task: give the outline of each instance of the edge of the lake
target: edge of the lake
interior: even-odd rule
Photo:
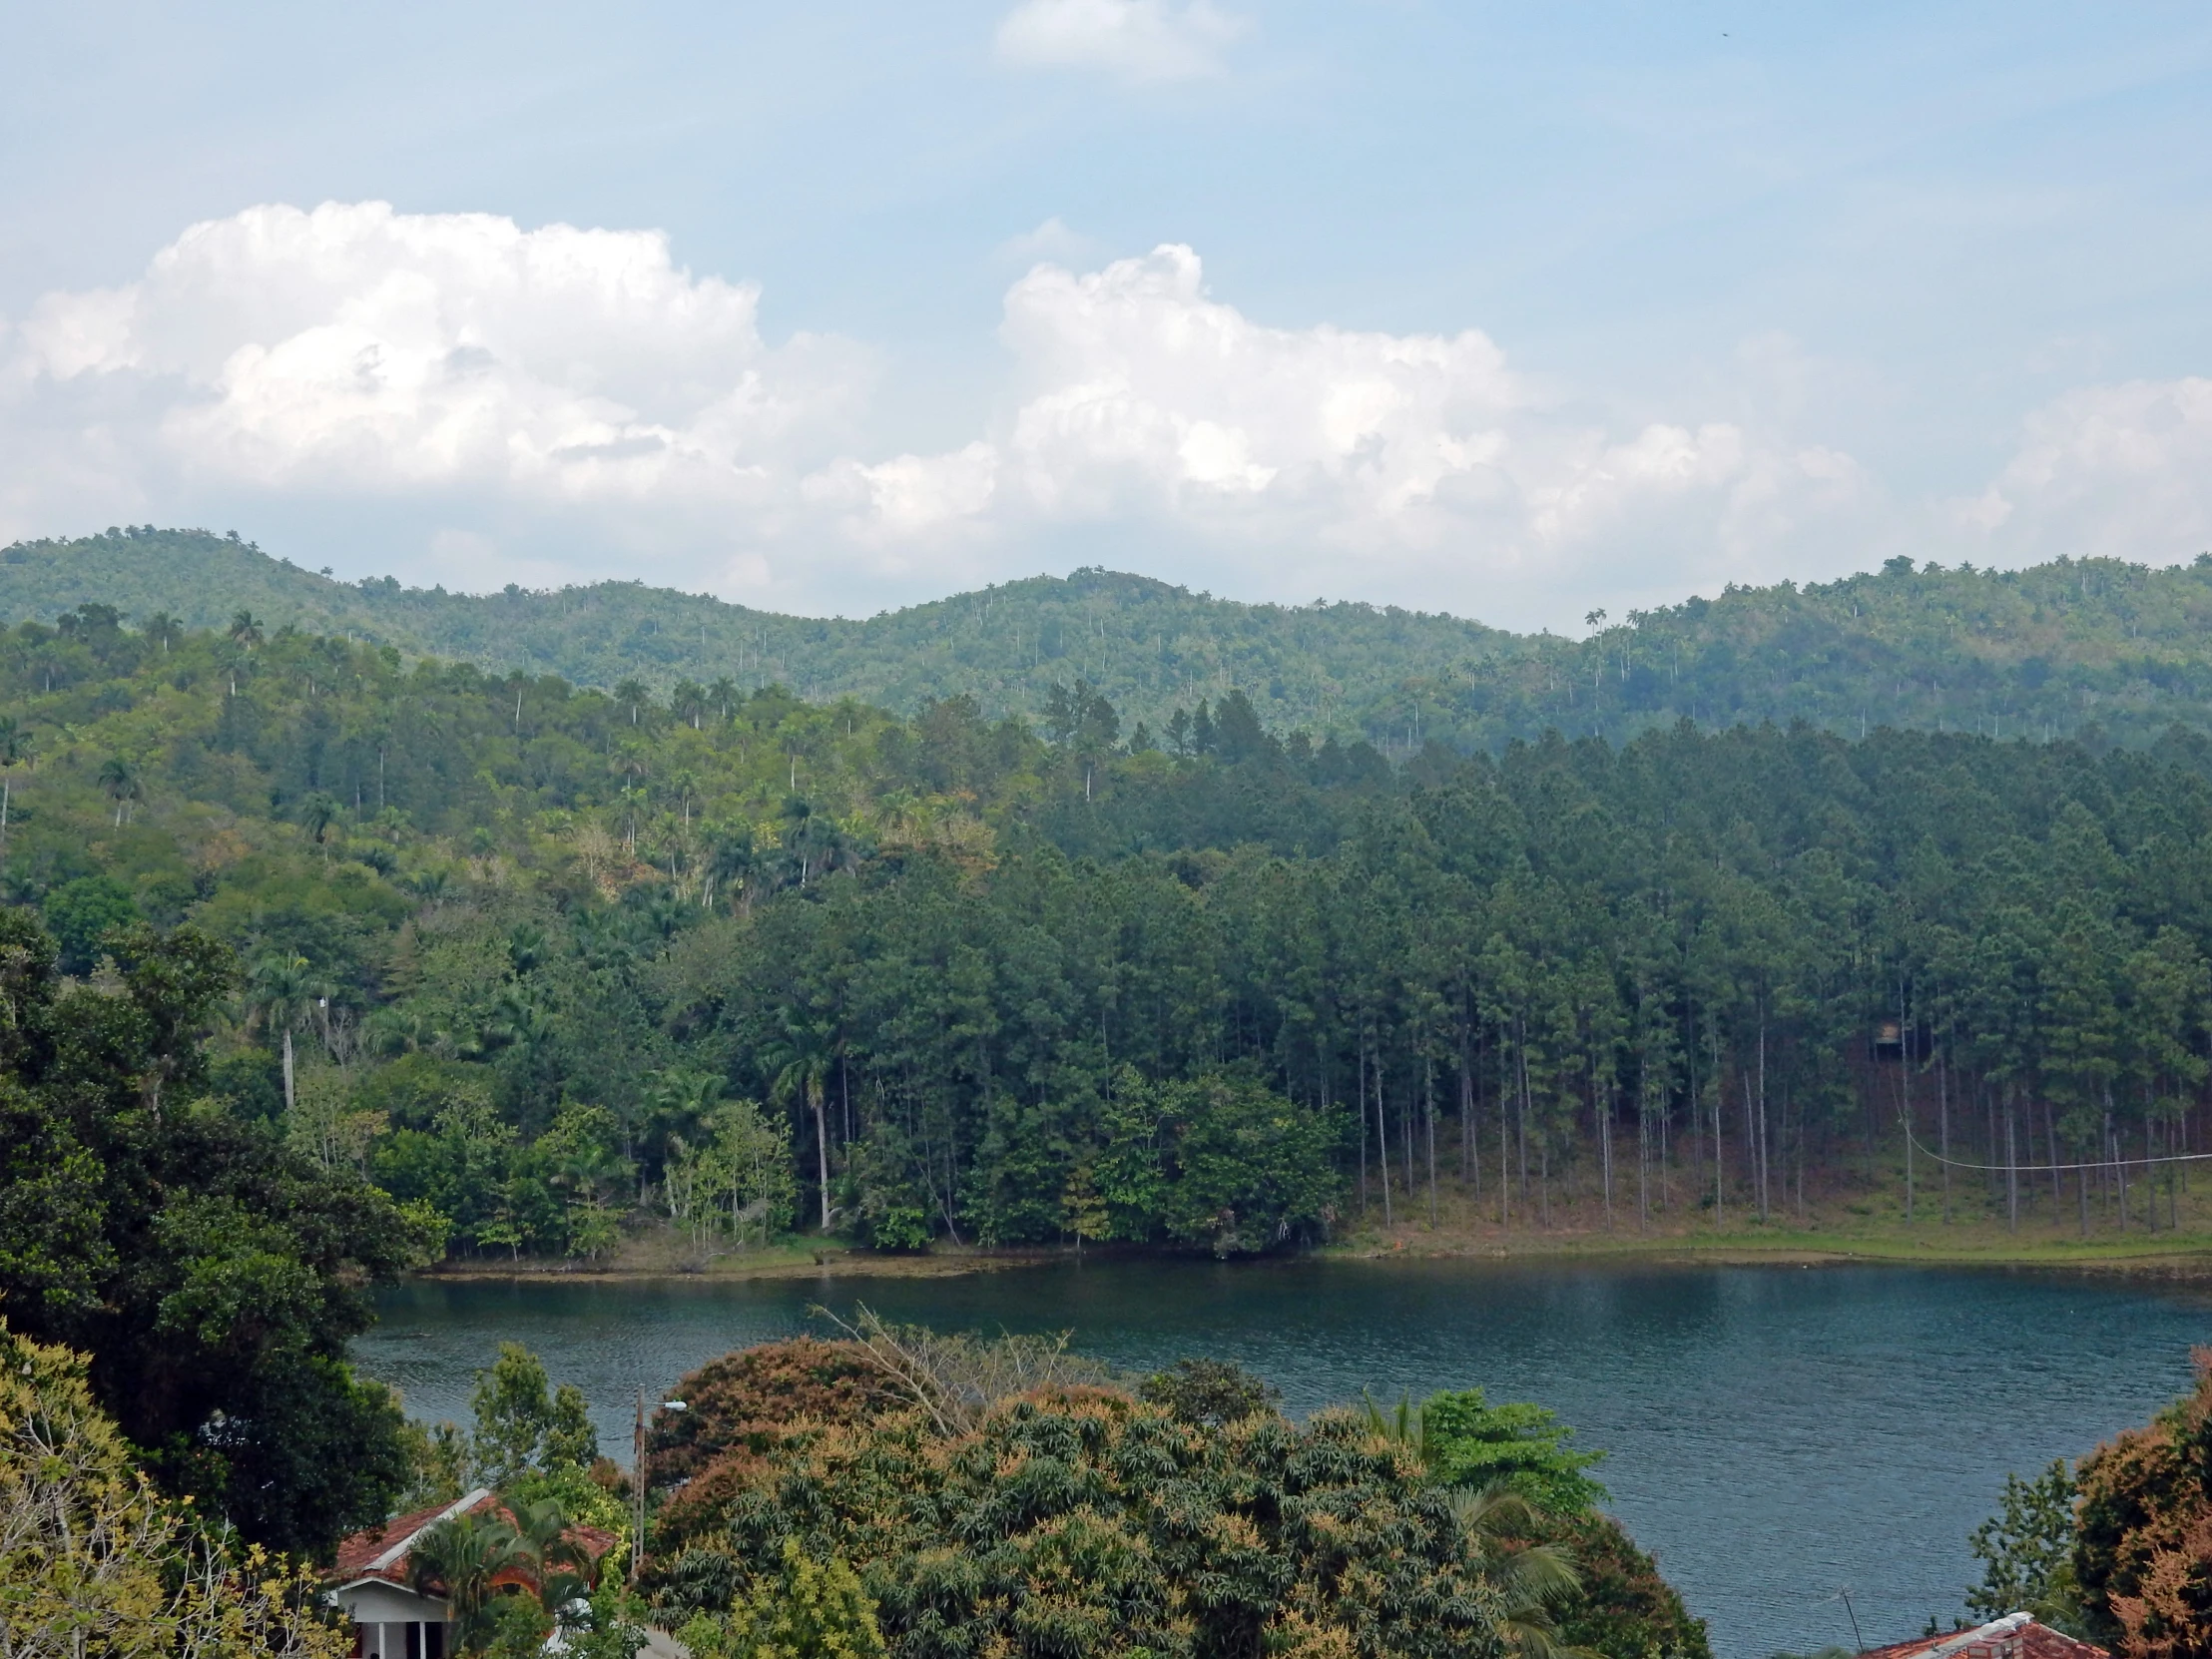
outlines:
[[[1456,1239],[1344,1242],[1297,1255],[1237,1259],[1252,1267],[1289,1261],[1564,1263],[1641,1261],[1672,1266],[1803,1266],[1886,1265],[2077,1272],[2172,1280],[2212,1280],[2212,1238],[2002,1241],[1871,1237],[1844,1239],[1801,1234],[1626,1236],[1599,1234],[1582,1236],[1531,1236],[1504,1242]],[[938,1278],[1015,1271],[1088,1259],[1206,1259],[1203,1252],[1171,1253],[1148,1249],[1036,1247],[1001,1249],[942,1247],[919,1253],[882,1254],[839,1243],[804,1243],[724,1258],[703,1269],[678,1269],[663,1265],[554,1261],[443,1263],[409,1277],[433,1281],[716,1283],[831,1277]]]

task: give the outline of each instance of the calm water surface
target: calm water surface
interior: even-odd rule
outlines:
[[[627,1462],[634,1389],[657,1394],[706,1358],[812,1328],[811,1303],[846,1312],[860,1300],[890,1319],[947,1329],[1074,1330],[1079,1348],[1129,1369],[1154,1369],[1187,1354],[1231,1358],[1274,1381],[1297,1413],[1374,1389],[1380,1397],[1469,1384],[1551,1405],[1608,1459],[1599,1469],[1620,1516],[1710,1627],[1725,1659],[1853,1642],[1840,1590],[1848,1588],[1867,1644],[1915,1635],[1933,1613],[1948,1622],[1977,1573],[1963,1540],[1992,1507],[2004,1475],[2078,1453],[2186,1388],[2190,1345],[2212,1340],[2212,1299],[2203,1292],[2043,1274],[1864,1268],[1689,1268],[1326,1262],[1268,1266],[1117,1261],[931,1280],[850,1278],[720,1285],[409,1284],[386,1297],[382,1324],[355,1346],[363,1370],[400,1386],[414,1414],[465,1419],[470,1379],[505,1339],[524,1342],[589,1396],[608,1452]]]

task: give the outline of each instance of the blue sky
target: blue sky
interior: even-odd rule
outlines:
[[[306,564],[474,587],[630,575],[794,610],[863,612],[1011,576],[1101,562],[1249,598],[1359,597],[1559,628],[1732,581],[1826,577],[1895,554],[2012,564],[2072,551],[2171,562],[2212,544],[2212,23],[2203,7],[1275,4],[1268,0],[1029,0],[893,6],[827,0],[808,6],[11,7],[19,86],[0,123],[0,536],[148,521],[234,527]]]

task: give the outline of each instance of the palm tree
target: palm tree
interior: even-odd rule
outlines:
[[[622,680],[615,689],[615,695],[618,702],[629,705],[632,713],[634,727],[640,724],[640,711],[649,694],[643,683],[633,678]]]
[[[450,874],[443,866],[425,865],[402,878],[400,885],[409,891],[427,907],[433,907],[442,899],[450,884]]]
[[[699,729],[706,704],[708,694],[699,684],[687,679],[676,686],[671,695],[671,712],[679,719],[688,720],[695,730]]]
[[[315,977],[305,957],[271,953],[256,962],[249,975],[247,992],[250,1020],[277,1027],[280,1033],[284,1095],[287,1112],[295,1106],[292,1033],[298,1023],[326,1004],[329,988]]]
[[[1361,1410],[1365,1425],[1371,1433],[1403,1447],[1424,1463],[1431,1461],[1428,1429],[1423,1408],[1404,1393],[1393,1407],[1383,1408],[1363,1390]]]
[[[832,1027],[826,1022],[797,1022],[787,1018],[786,1035],[762,1056],[775,1075],[771,1097],[784,1106],[803,1095],[814,1115],[817,1129],[822,1232],[829,1232],[830,1216],[826,1119],[826,1083],[837,1051]]]
[[[801,888],[807,885],[812,854],[811,835],[814,820],[814,808],[804,799],[793,794],[782,803],[781,816],[786,826],[783,833],[786,846],[797,854]]]
[[[637,1137],[650,1146],[655,1139],[665,1141],[699,1131],[724,1097],[726,1081],[716,1073],[669,1066],[651,1074],[643,1094],[644,1110]],[[625,1114],[625,1155],[636,1153],[630,1123],[637,1114]]]
[[[520,1548],[527,1553],[545,1612],[556,1615],[579,1595],[589,1595],[597,1575],[589,1553],[570,1535],[570,1522],[557,1499],[548,1498],[509,1508]]]
[[[263,623],[246,608],[235,612],[229,631],[229,638],[249,652],[264,641],[265,635]]]
[[[555,1019],[520,987],[509,987],[498,996],[480,1034],[490,1048],[513,1047],[527,1066],[533,1066],[556,1039]]]
[[[716,679],[709,691],[716,703],[722,718],[728,720],[733,705],[740,695],[733,680],[726,676]]]
[[[184,623],[165,611],[157,611],[146,618],[143,632],[148,636],[159,638],[164,655],[168,654],[172,636],[182,631]]]
[[[610,770],[624,780],[620,792],[627,817],[627,849],[633,858],[636,854],[637,807],[647,798],[641,782],[648,772],[646,758],[637,744],[626,741],[610,765]]]
[[[449,1608],[451,1652],[467,1652],[480,1648],[493,1629],[494,1579],[504,1571],[533,1564],[529,1547],[505,1519],[463,1513],[438,1522],[416,1535],[409,1547],[409,1577],[415,1590],[440,1594]]]
[[[711,836],[702,895],[702,908],[710,905],[714,883],[737,883],[744,895],[749,913],[752,894],[745,881],[756,869],[758,861],[751,829],[743,824],[714,830]]]
[[[1458,1486],[1446,1495],[1468,1555],[1503,1601],[1500,1632],[1509,1648],[1526,1659],[1591,1659],[1584,1651],[1562,1643],[1552,1609],[1581,1588],[1581,1581],[1570,1555],[1556,1543],[1525,1544],[1510,1548],[1501,1546],[1525,1537],[1542,1522],[1538,1511],[1507,1482],[1497,1481],[1478,1489]]]
[[[1504,1544],[1525,1537],[1541,1523],[1542,1515],[1509,1481],[1497,1480],[1481,1488],[1453,1487],[1445,1495],[1469,1556],[1504,1599],[1501,1634],[1522,1659],[1593,1659],[1561,1641],[1551,1610],[1558,1601],[1579,1589],[1580,1581],[1570,1556],[1558,1544],[1544,1543],[1505,1548]],[[1363,1392],[1362,1413],[1369,1430],[1433,1466],[1435,1450],[1424,1411],[1406,1395],[1387,1409]]]
[[[377,1009],[363,1022],[364,1045],[374,1054],[395,1055],[419,1052],[434,1046],[442,1034],[435,1029],[430,1018],[419,1011],[403,1010],[395,1005]]]
[[[135,801],[142,793],[140,773],[134,764],[120,756],[112,756],[103,765],[98,774],[98,781],[105,792],[115,804],[114,825],[119,828],[125,823],[130,802]]]
[[[326,864],[328,860],[327,833],[339,814],[339,804],[326,792],[314,791],[303,799],[298,810],[300,823],[321,849]]]
[[[684,828],[688,833],[691,827],[691,809],[694,796],[700,793],[701,780],[695,771],[684,769],[676,772],[669,781],[671,787],[678,791],[681,796]]]

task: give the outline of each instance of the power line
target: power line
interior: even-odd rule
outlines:
[[[1914,1135],[1910,1122],[1902,1119],[1909,1144],[1917,1151],[1933,1161],[1952,1168],[1983,1173],[2016,1174],[2062,1173],[2115,1168],[2119,1166],[2144,1166],[2158,1164],[2174,1164],[2212,1160],[2212,1152],[2134,1157],[2107,1158],[2074,1163],[2026,1164],[2005,1165],[1970,1163],[1941,1156],[1921,1144]]]

